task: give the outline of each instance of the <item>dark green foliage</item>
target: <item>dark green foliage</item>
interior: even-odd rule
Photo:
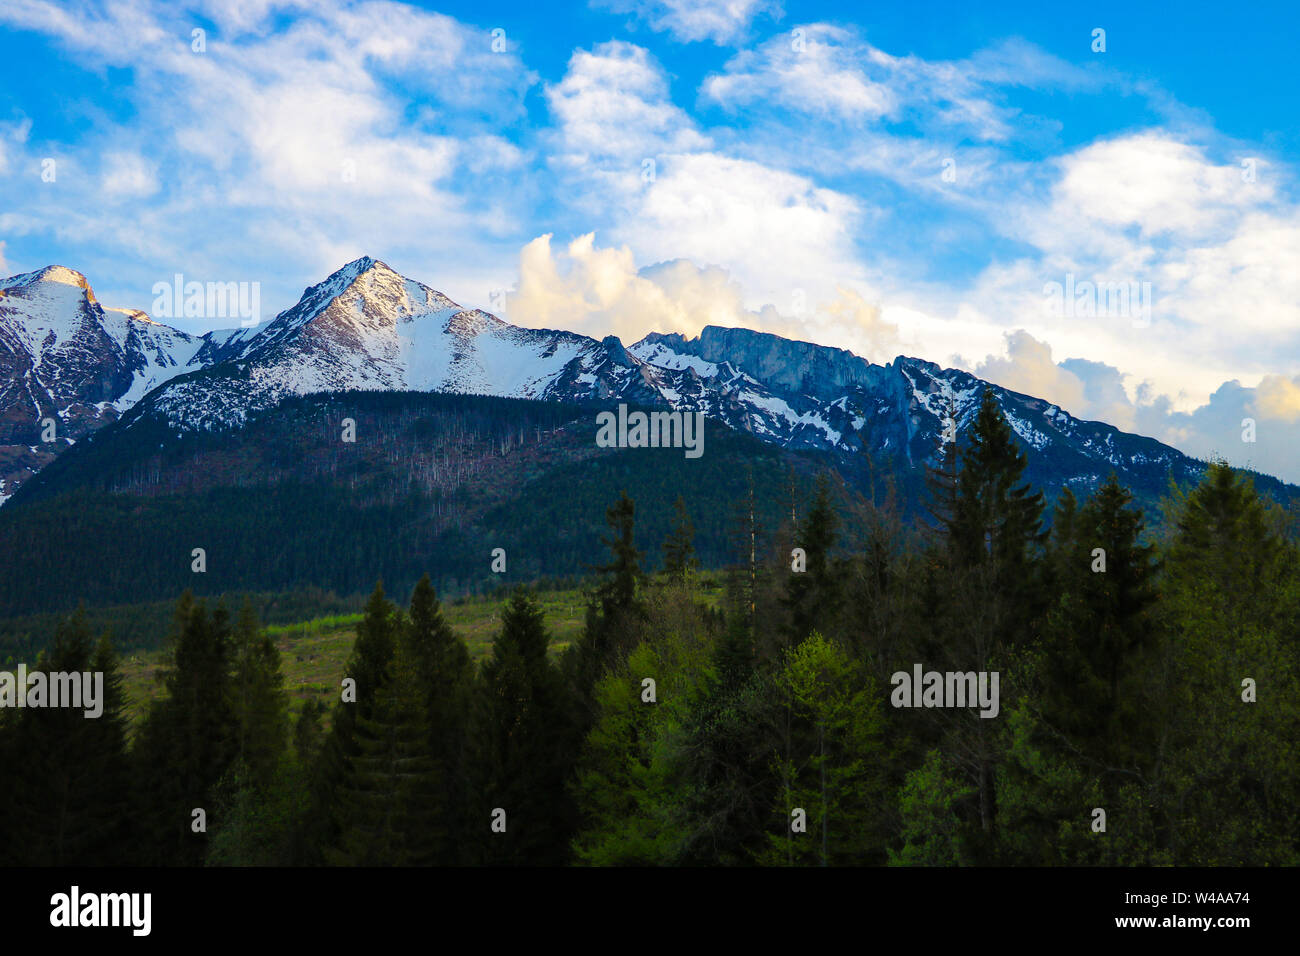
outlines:
[[[32,665],[34,670],[52,674],[102,674],[100,715],[87,717],[87,707],[48,707],[0,713],[0,766],[16,771],[5,775],[5,792],[0,799],[0,861],[7,865],[68,866],[117,863],[120,850],[129,840],[129,783],[123,712],[124,699],[116,659],[106,636],[95,645],[82,610],[61,623],[50,650]]]
[[[1116,476],[1080,498],[1067,489],[1054,504],[1050,540],[1042,532],[1042,500],[1025,482],[1024,460],[998,410],[987,401],[957,448],[958,467],[935,479],[937,530],[909,526],[886,479],[869,501],[828,479],[810,486],[793,474],[782,510],[763,510],[757,481],[740,474],[730,506],[732,556],[722,596],[693,573],[685,497],[665,545],[666,573],[647,581],[639,548],[641,509],[624,493],[606,510],[608,558],[595,569],[584,632],[556,665],[540,604],[518,587],[503,602],[495,646],[478,669],[443,615],[431,576],[419,580],[404,611],[373,589],[346,670],[356,701],[336,703],[324,735],[322,710],[308,700],[291,731],[278,651],[246,604],[236,622],[187,593],[177,605],[164,690],[126,752],[121,684],[110,644],[93,644],[85,615],[61,621],[40,668],[105,671],[105,716],[89,721],[76,711],[0,708],[0,862],[15,864],[402,865],[1294,865],[1300,862],[1300,566],[1294,516],[1260,497],[1247,477],[1215,463],[1197,488],[1171,490],[1162,537]],[[973,708],[891,708],[891,677],[920,663],[926,670],[1000,672],[1000,713],[986,720]],[[789,550],[804,547],[807,571],[791,573]],[[209,834],[192,831],[193,808],[206,809]],[[496,808],[506,812],[505,832],[490,829]],[[1108,815],[1105,833],[1093,829],[1096,810]]]
[[[142,862],[158,865],[196,865],[203,861],[207,844],[206,832],[196,831],[195,809],[210,817],[214,809],[210,800],[214,788],[238,754],[240,726],[233,704],[232,633],[229,614],[222,605],[211,612],[187,592],[178,604],[170,665],[163,680],[167,695],[152,704],[133,750],[134,774],[139,790]]]
[[[804,640],[815,630],[830,631],[839,611],[844,567],[835,554],[838,541],[839,518],[835,513],[829,476],[824,473],[818,477],[815,496],[807,514],[799,524],[792,543],[805,553],[806,567],[800,571],[790,570],[787,576],[786,593],[783,600],[790,619],[789,644],[796,644]]]
[[[565,788],[572,745],[571,718],[563,676],[547,656],[548,639],[541,609],[526,591],[513,594],[503,611],[501,632],[494,646],[493,655],[482,667],[476,734],[479,781],[470,832],[481,834],[479,862],[497,865],[566,863],[574,815]],[[498,807],[507,811],[507,828],[503,834],[488,829],[489,814]]]
[[[675,517],[673,529],[665,540],[662,546],[663,558],[663,574],[672,581],[684,582],[690,573],[698,569],[699,563],[694,553],[694,527],[687,511],[684,498],[679,496],[674,505]]]

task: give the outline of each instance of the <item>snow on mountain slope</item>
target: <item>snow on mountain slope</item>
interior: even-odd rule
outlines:
[[[72,440],[122,413],[129,424],[146,416],[178,432],[236,427],[288,396],[355,390],[437,391],[575,402],[618,400],[700,412],[785,448],[873,455],[912,469],[934,460],[949,413],[962,435],[989,387],[1030,457],[1031,469],[1050,481],[1091,480],[1114,469],[1127,478],[1159,485],[1171,470],[1193,476],[1201,465],[1157,442],[1074,417],[1050,403],[988,384],[965,372],[902,356],[881,366],[846,351],[746,329],[708,326],[695,338],[653,332],[627,349],[614,335],[599,340],[573,332],[517,327],[478,309],[465,309],[438,291],[398,274],[381,261],[363,256],[307,290],[296,304],[263,325],[193,337],[153,322],[141,312],[100,309],[82,275],[58,266],[9,280],[0,294],[0,361],[7,366],[0,406],[0,440],[32,448],[21,468],[37,468],[34,423],[50,411],[78,425],[66,434]],[[0,495],[12,494],[23,469],[8,468],[0,449]]]
[[[361,389],[441,391],[569,401],[638,391],[636,369],[619,346],[569,332],[518,328],[482,311],[465,309],[439,292],[394,272],[386,264],[367,257],[354,261],[306,291],[298,303],[250,337],[213,369],[175,381],[151,397],[146,413],[160,415],[178,429],[229,427],[243,422],[250,411],[271,406],[286,396]],[[654,394],[642,388],[640,399],[653,400]]]
[[[705,327],[698,337],[653,333],[626,349],[614,335],[600,340],[568,332],[516,327],[480,310],[465,310],[442,294],[368,257],[353,261],[305,292],[299,303],[225,353],[231,357],[206,370],[175,379],[150,395],[134,414],[160,417],[177,431],[231,427],[288,395],[356,389],[432,390],[563,401],[620,400],[701,412],[782,447],[884,456],[912,469],[934,460],[949,412],[960,436],[969,425],[988,387],[1030,455],[1032,467],[1056,477],[1117,471],[1161,482],[1171,468],[1192,475],[1200,464],[1153,440],[1123,434],[1103,423],[1081,421],[1049,403],[985,383],[968,373],[901,356],[881,366],[848,352],[742,328]]]
[[[56,265],[5,279],[0,287],[0,477],[6,499],[29,476],[69,445],[117,417],[161,383],[202,363],[201,353],[208,341],[154,322],[137,310],[103,309],[82,273]]]

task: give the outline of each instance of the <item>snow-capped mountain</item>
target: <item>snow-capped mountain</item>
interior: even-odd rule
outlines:
[[[0,284],[0,502],[9,497],[20,483],[71,444],[118,417],[158,385],[187,370],[217,360],[218,345],[233,332],[215,332],[198,338],[154,322],[142,311],[102,308],[82,273],[60,266],[49,266],[38,271],[14,276]]]
[[[741,328],[705,327],[697,338],[653,333],[626,349],[614,335],[600,340],[570,332],[516,327],[482,311],[464,309],[443,294],[397,273],[378,260],[362,257],[306,291],[300,301],[211,368],[173,380],[152,394],[136,413],[163,420],[176,431],[232,427],[289,395],[356,389],[429,390],[563,401],[622,400],[699,411],[783,447],[881,455],[913,468],[934,458],[947,415],[952,414],[959,435],[972,419],[986,388],[992,387],[1002,409],[1044,479],[1096,481],[1114,469],[1131,482],[1153,487],[1162,483],[1172,467],[1182,478],[1199,472],[1200,464],[1153,440],[1125,434],[1106,424],[1079,420],[1048,402],[990,385],[965,372],[906,357],[879,366],[846,351]]]
[[[179,431],[240,425],[251,412],[273,406],[286,396],[360,389],[436,391],[554,400],[581,400],[623,395],[642,401],[656,401],[660,394],[639,377],[643,364],[631,359],[614,337],[602,342],[573,332],[520,328],[480,310],[463,308],[438,291],[398,274],[382,262],[362,257],[307,290],[299,301],[205,371],[181,377],[154,394],[140,413],[164,418]]]
[[[362,389],[454,392],[569,402],[618,400],[697,411],[785,448],[880,455],[909,468],[933,459],[947,415],[953,415],[959,435],[974,415],[985,389],[991,388],[1042,477],[1092,482],[1115,470],[1135,484],[1159,484],[1173,468],[1182,478],[1199,472],[1200,464],[1153,440],[1125,434],[1105,424],[1081,421],[1047,402],[992,386],[967,373],[904,356],[879,366],[846,351],[739,328],[706,327],[696,338],[653,333],[626,349],[614,335],[600,340],[571,332],[517,327],[481,310],[463,308],[446,296],[368,257],[350,263],[304,293],[299,302],[263,326],[192,337],[152,322],[143,313],[102,310],[80,274],[57,266],[7,281],[0,300],[0,358],[5,364],[1,442],[36,447],[40,418],[53,413],[65,424],[59,434],[73,440],[125,412],[126,426],[145,417],[177,432],[233,428],[289,396]]]

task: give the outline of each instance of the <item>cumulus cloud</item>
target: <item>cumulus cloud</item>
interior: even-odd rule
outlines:
[[[652,332],[676,332],[693,338],[705,325],[746,326],[800,339],[849,348],[875,361],[889,361],[900,346],[897,327],[883,319],[879,309],[852,288],[841,288],[826,302],[794,302],[784,310],[769,303],[756,310],[747,307],[744,289],[727,270],[679,259],[639,268],[629,247],[597,247],[593,233],[578,237],[559,253],[552,246],[551,234],[536,238],[521,251],[518,284],[506,297],[506,318],[525,326],[575,329],[598,338],[613,333],[629,344]]]
[[[847,194],[820,186],[809,178],[716,148],[713,137],[698,128],[689,115],[672,102],[664,69],[643,48],[618,40],[573,53],[562,81],[547,88],[548,103],[555,120],[553,159],[563,167],[565,193],[576,207],[601,218],[611,239],[634,249],[641,262],[687,259],[705,266],[719,265],[737,279],[755,301],[787,303],[794,297],[827,298],[836,286],[864,280],[851,237],[860,206]]]
[[[1256,388],[1256,406],[1261,416],[1279,422],[1291,424],[1300,423],[1300,376],[1291,379],[1281,375],[1266,375]]]
[[[1236,380],[1222,383],[1205,402],[1189,410],[1177,410],[1168,396],[1156,392],[1147,381],[1134,384],[1131,396],[1124,382],[1129,377],[1113,366],[1079,359],[1055,362],[1050,346],[1019,329],[1005,336],[1005,354],[988,356],[973,367],[976,374],[1001,386],[1051,401],[1080,419],[1100,421],[1154,438],[1199,458],[1222,457],[1236,466],[1252,468],[1294,482],[1300,482],[1300,380],[1268,375],[1255,387],[1246,387]]]
[[[573,53],[562,81],[546,89],[547,101],[558,122],[562,152],[560,159],[572,165],[616,164],[624,169],[630,183],[641,176],[641,159],[665,153],[707,148],[711,142],[695,129],[695,124],[687,114],[671,102],[667,79],[661,67],[644,48],[622,41],[611,41]]]
[[[807,178],[750,161],[709,153],[665,157],[656,180],[645,188],[631,212],[615,229],[618,237],[633,243],[646,259],[688,258],[701,263],[718,264],[732,270],[750,291],[764,298],[785,301],[797,288],[808,290],[861,275],[850,241],[851,224],[859,206],[845,194],[818,186]]]
[[[1002,236],[1018,244],[1019,254],[989,264],[965,290],[949,289],[948,309],[964,309],[986,328],[1022,328],[1071,355],[1121,367],[1188,412],[1203,405],[1225,380],[1257,382],[1300,349],[1300,277],[1293,265],[1300,256],[1300,206],[1291,199],[1284,170],[1264,157],[1250,156],[1245,164],[1226,147],[1192,142],[1168,129],[1152,129],[1090,143],[1041,166],[1042,178],[1011,199],[988,197],[988,219]],[[1062,313],[1045,291],[1069,284],[1082,291],[1088,284],[1130,288],[1134,305],[1127,311],[1106,306]]]

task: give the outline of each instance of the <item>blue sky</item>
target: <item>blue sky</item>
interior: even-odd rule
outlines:
[[[1201,455],[1216,454],[1300,481],[1300,199],[1296,181],[1298,59],[1291,48],[1299,17],[1293,4],[959,3],[857,5],[739,0],[594,0],[590,4],[211,1],[195,3],[5,0],[0,18],[0,274],[60,263],[84,272],[105,305],[150,309],[153,285],[182,272],[187,279],[259,282],[265,319],[348,259],[367,253],[452,296],[518,323],[637,338],[653,329],[693,333],[706,323],[744,325],[846,348],[880,363],[905,353],[952,365]],[[230,321],[164,319],[191,332]],[[1255,421],[1255,442],[1242,441],[1244,419]]]

